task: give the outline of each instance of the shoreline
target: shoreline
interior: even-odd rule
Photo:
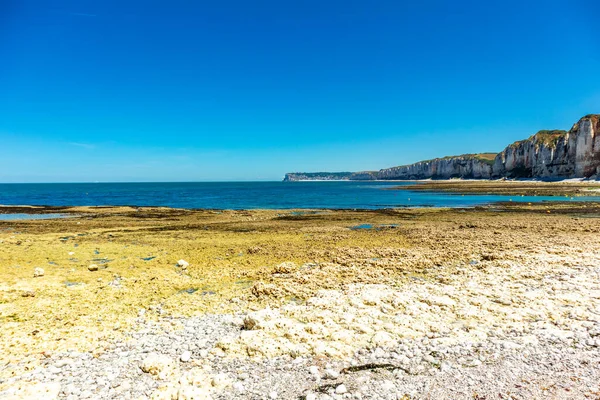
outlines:
[[[109,214],[170,211],[187,213],[202,212],[210,213],[233,212],[277,212],[284,213],[337,212],[379,213],[384,212],[430,210],[434,211],[453,210],[457,211],[464,210],[486,209],[495,206],[524,205],[543,205],[564,206],[580,203],[585,203],[593,205],[600,204],[600,193],[598,196],[592,195],[575,197],[570,200],[542,200],[533,202],[514,200],[500,200],[469,206],[438,206],[430,205],[414,206],[410,205],[402,206],[374,208],[258,208],[236,209],[202,208],[181,208],[165,206],[106,205],[94,206],[56,206],[34,205],[0,205],[0,215],[27,214],[27,215],[64,214],[64,217],[55,217],[51,219],[75,218],[79,217],[83,218],[98,214],[103,211]],[[454,196],[462,196],[462,192],[448,192],[447,195]],[[0,222],[17,222],[22,220],[4,220],[0,219]],[[474,195],[485,195],[488,193],[468,193]],[[548,195],[548,197],[565,197],[561,195]],[[43,217],[35,220],[45,220]],[[516,195],[517,198],[526,196]],[[394,188],[389,190],[403,190]],[[584,196],[590,200],[583,200]],[[510,193],[503,196],[510,196]]]

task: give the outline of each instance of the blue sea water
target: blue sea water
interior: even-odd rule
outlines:
[[[146,206],[164,206],[180,208],[223,209],[312,209],[316,208],[337,209],[370,209],[400,207],[468,207],[502,201],[536,202],[543,201],[582,201],[589,200],[600,201],[600,197],[576,198],[533,196],[462,195],[408,191],[384,190],[401,185],[411,185],[411,182],[387,182],[333,181],[314,182],[219,182],[175,183],[78,183],[36,184],[0,184],[0,205],[98,206],[119,205]]]

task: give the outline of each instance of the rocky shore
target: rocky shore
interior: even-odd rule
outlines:
[[[0,282],[0,399],[24,398],[107,399],[476,399],[599,398],[600,390],[600,203],[505,204],[467,210],[291,211],[195,211],[164,209],[94,208],[62,209],[78,217],[49,221],[0,222]]]

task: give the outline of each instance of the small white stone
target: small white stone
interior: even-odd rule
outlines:
[[[191,357],[191,352],[189,351],[185,351],[181,354],[180,359],[180,361],[185,362],[186,362],[190,361]]]
[[[278,397],[278,393],[274,391],[273,391],[269,393],[269,398],[273,400],[277,399]]]
[[[187,269],[188,266],[189,268],[189,263],[186,261],[182,259],[180,259],[177,263],[178,267],[182,268],[183,269]]]
[[[342,385],[337,386],[335,392],[337,394],[343,394],[347,393],[347,389],[345,385],[344,384],[340,384]]]
[[[320,375],[319,368],[316,366],[310,366],[309,369],[310,374],[313,375],[317,376]]]
[[[340,374],[336,371],[332,369],[326,369],[324,374],[324,378],[327,379],[336,379],[338,378]]]
[[[40,277],[44,276],[45,272],[43,268],[37,267],[34,270],[34,277]]]
[[[306,393],[305,399],[308,400],[317,400],[317,396],[313,393],[308,393],[307,395]]]
[[[243,393],[245,390],[244,385],[240,382],[235,382],[233,385],[234,390],[235,390],[240,393]]]

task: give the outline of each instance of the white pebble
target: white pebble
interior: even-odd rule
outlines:
[[[337,386],[336,391],[335,389],[336,394],[343,394],[347,393],[347,389],[345,385],[344,384],[340,384],[342,385]]]
[[[233,385],[234,390],[235,390],[240,393],[243,393],[245,390],[244,385],[240,382],[235,382]]]
[[[191,357],[191,352],[189,351],[185,351],[181,354],[180,359],[180,361],[185,362],[186,362],[190,361]]]
[[[336,371],[332,369],[328,369],[326,370],[325,371],[324,378],[327,379],[336,379],[338,378],[340,374]]]

